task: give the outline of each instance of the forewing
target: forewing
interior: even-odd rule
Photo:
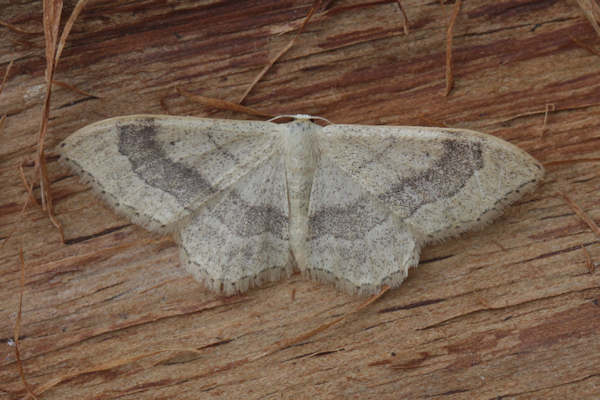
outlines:
[[[353,179],[326,155],[322,154],[314,177],[310,200],[307,243],[308,257],[308,274],[317,280],[333,282],[338,287],[349,293],[369,294],[377,292],[383,285],[398,286],[407,276],[408,268],[417,264],[419,256],[419,246],[408,226],[404,224],[379,200]]]
[[[236,182],[221,196],[211,201],[196,214],[180,231],[178,240],[180,245],[182,262],[195,278],[214,290],[227,295],[245,291],[266,281],[273,281],[289,274],[291,270],[290,253],[288,239],[288,225],[289,215],[285,174],[285,166],[280,145],[276,146],[266,159]]]
[[[503,207],[520,197],[523,193],[533,190],[543,175],[543,169],[539,163],[519,148],[495,137],[468,130],[416,127],[401,127],[346,125],[328,125],[323,130],[318,142],[321,153],[330,159],[359,185],[388,207],[405,224],[410,225],[423,243],[457,234],[485,223],[498,215]]]
[[[63,159],[98,190],[113,207],[148,229],[157,230],[172,228],[176,222],[188,216],[197,208],[213,197],[217,196],[236,181],[248,170],[263,162],[271,154],[274,141],[279,141],[279,126],[267,122],[237,121],[165,116],[139,115],[108,119],[80,129],[58,146]]]

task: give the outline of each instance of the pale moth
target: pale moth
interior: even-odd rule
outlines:
[[[82,128],[59,145],[62,158],[103,196],[118,211],[149,230],[173,233],[180,247],[180,261],[193,276],[215,292],[227,295],[244,292],[252,287],[290,275],[295,267],[313,280],[331,282],[346,293],[373,294],[386,285],[397,287],[406,278],[408,269],[418,264],[420,250],[424,245],[482,226],[500,214],[503,208],[534,189],[543,176],[543,167],[524,151],[498,138],[469,130],[424,127],[348,125],[331,124],[324,127],[311,122],[311,116],[299,115],[290,123],[261,122],[150,115],[135,115],[108,119]]]

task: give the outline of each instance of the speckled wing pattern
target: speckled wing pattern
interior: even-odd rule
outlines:
[[[243,292],[266,281],[273,281],[290,274],[292,270],[288,240],[288,226],[289,214],[285,181],[285,167],[281,146],[273,146],[268,158],[233,184],[231,188],[205,207],[201,207],[191,221],[182,228],[179,235],[182,262],[196,279],[215,291],[229,294]]]
[[[281,142],[282,138],[279,125],[261,122],[217,120],[166,116],[138,115],[110,119],[85,127],[64,141],[59,147],[63,159],[100,193],[115,209],[150,230],[174,232],[179,241],[182,263],[193,276],[215,291],[227,294],[242,292],[261,282],[278,279],[291,271],[287,229],[289,216]]]
[[[535,187],[543,175],[543,167],[526,153],[505,141],[473,131],[436,128],[345,125],[318,126],[303,116],[288,124],[165,116],[137,115],[110,119],[82,128],[58,146],[63,159],[100,193],[115,209],[150,230],[173,232],[179,244],[182,263],[194,277],[216,292],[228,295],[247,291],[251,287],[289,275],[295,266],[314,280],[331,282],[348,293],[370,294],[380,290],[383,285],[397,286],[406,278],[409,268],[418,265],[420,249],[427,243],[482,226],[498,215],[504,207]]]
[[[329,125],[324,128],[319,138],[319,146],[322,156],[330,159],[353,180],[376,198],[409,226],[421,244],[446,238],[485,224],[499,215],[504,207],[535,188],[543,176],[543,167],[528,154],[510,143],[492,136],[469,130],[424,127],[343,125]]]
[[[310,200],[307,242],[308,259],[307,274],[317,280],[333,282],[338,288],[350,293],[368,294],[376,292],[384,285],[396,286],[405,279],[409,268],[418,264],[420,247],[412,232],[393,212],[330,159],[326,152],[322,152],[313,182]]]
[[[211,198],[218,196],[241,177],[267,159],[274,147],[281,139],[275,124],[271,124],[266,128],[263,122],[215,120],[197,118],[145,115],[137,115],[107,119],[85,127],[62,142],[59,147],[62,158],[88,182],[118,211],[128,216],[137,223],[151,230],[175,231],[178,225]]]
[[[504,141],[474,131],[436,128],[345,125],[327,125],[318,136],[320,159],[312,188],[308,231],[309,275],[335,274],[332,279],[338,287],[361,293],[374,293],[384,285],[398,286],[407,275],[408,269],[418,264],[420,248],[429,242],[443,239],[486,224],[499,215],[505,206],[535,188],[543,174],[543,168],[528,154]]]

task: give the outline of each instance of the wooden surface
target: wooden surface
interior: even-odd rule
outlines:
[[[44,212],[33,206],[19,216],[26,195],[16,165],[34,155],[44,90],[43,37],[0,29],[0,72],[14,59],[15,63],[0,99],[0,114],[8,114],[0,140],[0,239],[16,231],[0,251],[0,398],[17,399],[25,395],[10,341],[18,305],[20,267],[17,250],[22,246],[27,269],[20,343],[25,375],[34,389],[65,376],[72,376],[40,395],[42,399],[352,398],[405,399],[598,399],[600,395],[600,272],[588,273],[583,244],[596,265],[600,259],[598,239],[557,193],[565,192],[598,223],[600,219],[600,164],[578,163],[548,167],[546,182],[535,192],[507,210],[505,216],[486,229],[424,249],[420,265],[403,285],[341,323],[295,345],[258,359],[259,355],[281,340],[290,339],[348,313],[363,301],[295,276],[239,297],[219,298],[199,286],[179,266],[177,248],[169,238],[159,238],[113,213],[53,157],[53,147],[76,129],[103,118],[132,113],[158,113],[250,119],[244,115],[207,109],[176,94],[177,85],[196,93],[236,101],[257,73],[291,38],[310,7],[310,1],[91,1],[75,24],[54,77],[100,97],[90,97],[56,86],[53,94],[47,150],[57,217],[65,228],[65,245]],[[293,48],[251,92],[245,104],[276,114],[309,113],[342,123],[387,124],[440,124],[483,131],[513,142],[543,162],[600,156],[600,58],[574,44],[569,35],[598,48],[600,40],[573,1],[539,0],[465,1],[456,22],[454,41],[455,89],[444,97],[445,32],[453,4],[403,0],[410,22],[410,35],[404,35],[401,15],[394,4],[375,5],[322,17],[316,15]],[[41,31],[41,2],[0,0],[0,19],[25,29]],[[545,104],[555,106],[542,133]],[[64,21],[75,3],[66,1]],[[162,352],[135,360],[138,355],[169,349]],[[333,8],[357,3],[338,1]]]

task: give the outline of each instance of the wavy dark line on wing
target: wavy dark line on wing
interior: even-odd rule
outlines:
[[[442,198],[447,198],[453,196],[463,188],[474,173],[484,167],[481,144],[477,142],[462,142],[452,139],[448,139],[443,142],[444,153],[435,161],[431,167],[413,176],[404,178],[392,185],[390,189],[377,197],[385,203],[392,203],[408,211],[408,215],[411,215],[423,205],[434,202]]]
[[[215,188],[196,170],[168,158],[155,137],[158,133],[153,119],[147,119],[128,124],[117,125],[119,141],[119,152],[130,160],[133,172],[141,179],[149,185],[169,193],[175,197],[180,204],[187,206],[201,194],[206,196],[215,192]]]

